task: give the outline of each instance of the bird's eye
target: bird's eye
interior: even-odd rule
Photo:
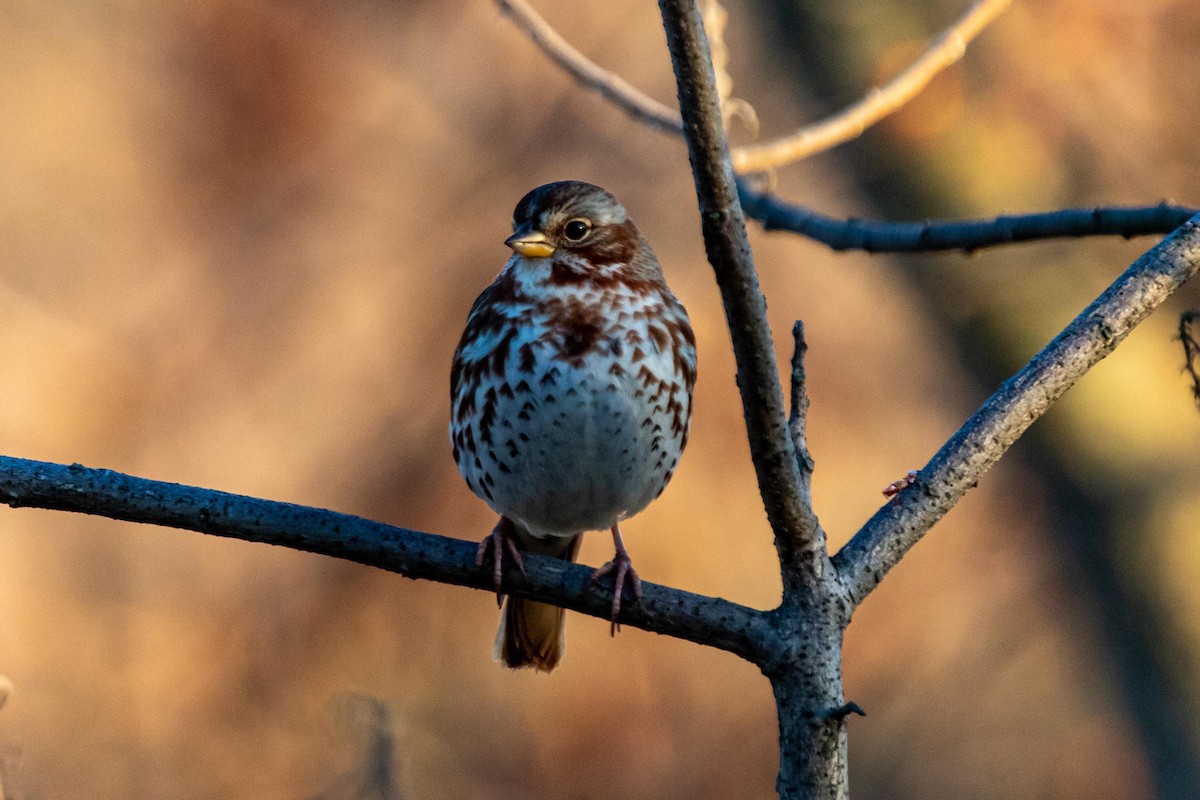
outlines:
[[[581,241],[587,236],[591,229],[591,223],[584,219],[572,219],[566,223],[563,230],[566,238],[573,242],[577,242]]]

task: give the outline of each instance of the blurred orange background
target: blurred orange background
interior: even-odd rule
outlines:
[[[690,447],[668,492],[624,529],[643,578],[767,609],[779,600],[777,563],[747,457],[727,330],[704,253],[683,143],[646,129],[569,83],[488,2],[213,0],[190,2],[0,0],[0,439],[6,455],[107,467],[143,476],[331,508],[418,529],[478,540],[494,521],[457,475],[447,441],[449,363],[471,301],[504,263],[511,208],[529,187],[568,176],[603,184],[621,198],[655,247],[697,330],[701,371]],[[565,663],[551,676],[503,671],[488,656],[497,618],[493,597],[287,550],[57,512],[0,511],[0,670],[16,687],[0,714],[0,781],[12,798],[354,798],[375,730],[393,737],[397,788],[405,798],[770,798],[777,765],[774,706],[766,679],[734,656],[630,629],[610,640],[606,622],[571,615]],[[1063,547],[1059,518],[1099,519],[1120,587],[1144,601],[1146,633],[1182,719],[1194,720],[1198,701],[1200,424],[1172,337],[1179,310],[1200,302],[1190,286],[1085,379],[1035,428],[1042,444],[1020,444],[862,606],[846,639],[846,693],[870,714],[850,721],[852,789],[861,798],[1145,798],[1163,786],[1122,653],[1086,566]],[[779,173],[781,195],[842,215],[965,216],[1103,203],[1196,202],[1200,7],[1188,0],[1019,2],[916,102],[857,142]],[[750,226],[782,363],[793,318],[807,322],[816,507],[836,547],[882,504],[880,489],[930,457],[1006,374],[1011,373],[1154,241],[1082,240],[904,259],[846,253]],[[765,2],[727,2],[734,92],[755,104],[768,137],[834,110],[899,70],[964,4],[857,0],[789,7],[821,34],[821,66],[797,68],[801,32]],[[654,4],[539,4],[567,39],[656,98],[673,99],[674,85]],[[1047,458],[1087,497],[1065,500],[1045,478]],[[580,560],[596,565],[610,556],[607,536],[588,536]]]

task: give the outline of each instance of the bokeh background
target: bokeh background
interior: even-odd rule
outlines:
[[[601,183],[621,197],[657,250],[699,336],[700,378],[691,446],[668,492],[625,530],[643,578],[766,608],[778,601],[777,565],[747,456],[727,332],[703,250],[683,143],[640,127],[554,70],[486,0],[56,0],[0,0],[0,451],[336,509],[410,527],[477,540],[494,521],[457,475],[446,442],[448,364],[472,299],[502,265],[511,206],[531,186],[568,176]],[[493,597],[282,549],[48,511],[0,512],[0,670],[16,687],[0,714],[0,780],[8,800],[126,798],[772,798],[776,760],[774,709],[766,679],[734,656],[628,629],[612,640],[603,621],[571,616],[565,662],[552,676],[504,672],[488,658],[497,615]],[[1193,796],[1200,783],[1200,588],[1200,417],[1189,395],[1174,329],[1179,310],[1200,305],[1200,290],[1189,286],[1085,378],[906,560],[858,612],[845,647],[846,693],[870,714],[850,721],[852,790],[858,798],[1136,798]],[[907,109],[850,145],[778,172],[780,193],[831,213],[904,219],[989,214],[1102,203],[1199,202],[1195,120],[1200,117],[1200,6],[1190,0],[1021,0]],[[926,460],[976,406],[1154,240],[1080,240],[911,259],[836,253],[792,235],[751,232],[778,342],[797,316],[807,321],[816,507],[837,546],[881,504],[880,488]],[[901,69],[965,2],[729,0],[734,91],[757,107],[767,137],[836,110]],[[654,3],[540,3],[559,31],[594,58],[665,101],[674,83]],[[608,558],[608,537],[593,534],[582,548],[585,564]]]

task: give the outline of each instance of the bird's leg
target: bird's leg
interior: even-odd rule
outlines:
[[[513,522],[505,516],[501,516],[491,533],[479,544],[476,556],[476,567],[482,567],[490,546],[494,550],[492,570],[498,605],[502,599],[501,589],[503,557],[505,550],[511,556],[524,575],[523,561],[517,546]]]
[[[626,578],[630,581],[632,593],[639,603],[642,599],[641,579],[632,565],[631,559],[624,545],[618,525],[614,524],[611,530],[615,548],[614,558],[594,572],[589,583],[598,583],[599,579],[610,572],[614,572],[614,587],[611,611],[611,620],[610,635],[614,635],[619,628],[616,620],[621,608],[621,599]]]

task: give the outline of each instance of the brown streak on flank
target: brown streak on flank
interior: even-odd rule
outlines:
[[[650,325],[647,330],[648,335],[655,345],[659,352],[666,352],[671,342],[671,338],[667,332],[660,327],[654,325]]]

